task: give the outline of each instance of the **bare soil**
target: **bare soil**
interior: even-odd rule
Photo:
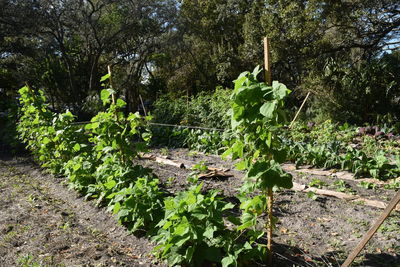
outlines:
[[[117,224],[116,220],[106,210],[95,207],[94,203],[86,201],[79,195],[62,184],[64,178],[56,178],[40,169],[26,156],[10,158],[3,154],[0,158],[0,266],[152,266],[154,260],[150,253],[153,246],[146,238],[137,238],[129,233],[125,228]]]
[[[150,254],[154,245],[145,237],[138,238],[132,235],[111,216],[105,209],[96,207],[93,201],[87,201],[64,185],[65,178],[58,178],[46,173],[31,161],[28,156],[11,157],[4,153],[0,155],[0,266],[146,266],[163,265]],[[331,197],[318,196],[314,201],[304,193],[290,190],[276,191],[274,215],[279,219],[274,238],[275,266],[339,266],[383,210]],[[230,169],[229,173],[234,176],[228,178],[220,177],[204,179],[204,191],[213,188],[219,189],[228,201],[238,204],[237,195],[242,182],[243,173],[233,170],[233,162],[221,160],[218,156],[206,155],[181,149],[172,150],[160,149],[151,153],[185,163],[186,169],[157,163],[151,160],[138,160],[142,165],[152,168],[167,190],[172,193],[183,190],[188,187],[187,177],[193,172],[192,166],[200,163],[213,167]],[[400,266],[400,212],[393,212],[359,256],[353,266]],[[365,189],[358,186],[356,182],[348,182],[346,187],[349,192],[353,190],[365,197],[388,201],[395,194],[395,190],[383,189],[380,185],[373,189]],[[316,179],[323,181],[321,188],[336,189],[334,177],[318,176],[297,172],[293,172],[295,182],[306,184]],[[264,223],[262,217],[260,225]]]

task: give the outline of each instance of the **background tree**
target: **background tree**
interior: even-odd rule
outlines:
[[[296,105],[307,91],[314,92],[307,108],[311,116],[359,123],[368,121],[372,122],[376,116],[396,111],[395,107],[400,94],[399,83],[392,73],[398,69],[397,52],[400,46],[400,4],[392,0],[343,1],[233,0],[151,0],[147,1],[131,0],[114,1],[110,0],[5,0],[0,3],[0,71],[1,91],[12,93],[26,81],[37,87],[42,87],[55,109],[70,108],[85,118],[84,112],[96,108],[96,99],[101,86],[99,79],[109,63],[114,66],[115,86],[128,102],[128,109],[137,110],[139,93],[147,100],[154,100],[161,94],[170,93],[173,97],[195,95],[203,91],[213,91],[216,86],[232,87],[232,82],[241,71],[251,69],[263,61],[263,36],[271,37],[272,49],[273,79],[281,81],[294,91],[288,105]],[[375,112],[366,116],[360,116],[364,106],[373,104]],[[370,82],[368,75],[380,73],[379,81]],[[379,97],[378,102],[373,102],[374,97]],[[324,108],[319,108],[323,102]]]
[[[131,105],[131,109],[135,109],[134,105],[138,94],[139,85],[143,79],[144,64],[149,56],[159,44],[160,36],[171,28],[175,6],[173,1],[137,1],[125,0],[121,1],[93,0],[78,1],[62,0],[47,0],[41,1],[22,0],[18,1],[7,1],[3,4],[4,10],[2,25],[5,29],[5,37],[11,45],[2,47],[2,52],[8,60],[20,54],[32,61],[28,69],[24,70],[27,81],[36,86],[41,86],[49,96],[54,108],[69,108],[75,110],[78,114],[82,111],[82,107],[88,96],[99,93],[100,86],[99,79],[106,72],[108,64],[116,65],[120,93],[125,95]],[[31,54],[26,51],[16,51],[15,47],[22,40],[27,40],[26,50],[35,51]],[[14,64],[22,64],[21,59],[16,59]],[[6,29],[17,29],[15,34]]]

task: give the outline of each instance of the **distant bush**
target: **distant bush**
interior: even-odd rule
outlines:
[[[322,75],[314,77],[311,75],[304,88],[313,92],[314,97],[311,106],[315,116],[322,118],[320,120],[331,119],[335,122],[346,122],[360,124],[367,122],[370,123],[377,123],[380,118],[387,117],[389,113],[395,115],[394,121],[399,120],[398,114],[400,114],[400,76],[396,74],[400,73],[400,53],[382,55],[382,57],[363,62],[356,66],[343,65],[339,62],[332,60],[325,65]]]
[[[202,92],[196,96],[192,97],[187,102],[187,97],[175,98],[167,95],[156,100],[153,104],[152,114],[155,122],[183,125],[189,125],[224,129],[229,127],[229,117],[227,113],[230,101],[229,99],[231,90],[218,87],[215,92],[211,93]]]
[[[223,131],[219,132],[208,130],[192,130],[175,127],[175,128],[159,126],[152,126],[153,145],[162,145],[172,147],[186,147],[207,152],[217,152],[221,147],[226,145],[227,133],[230,128],[230,120],[228,112],[230,104],[230,90],[218,87],[213,93],[209,93],[203,92],[189,99],[189,102],[186,97],[176,98],[169,96],[165,96],[158,99],[153,105],[153,109],[151,112],[154,117],[154,122],[178,125],[186,125],[220,129]]]

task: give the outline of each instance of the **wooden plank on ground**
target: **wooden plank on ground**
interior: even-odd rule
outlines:
[[[360,197],[361,196],[356,195],[348,194],[331,190],[321,189],[313,187],[309,187],[305,185],[299,184],[294,182],[292,190],[296,191],[309,192],[313,192],[318,195],[322,195],[327,196],[334,197],[345,200],[362,203],[364,205],[368,206],[382,209],[386,208],[387,204],[385,202],[376,200],[372,200]],[[393,209],[399,211],[400,211],[400,204],[399,204]]]
[[[388,181],[384,181],[374,178],[356,178],[352,173],[345,171],[326,170],[322,169],[315,168],[311,169],[307,167],[304,167],[296,168],[296,164],[286,163],[282,165],[283,169],[288,172],[293,172],[304,173],[313,175],[326,176],[332,176],[340,179],[349,180],[357,182],[367,182],[376,184],[380,185],[384,185],[389,183]]]

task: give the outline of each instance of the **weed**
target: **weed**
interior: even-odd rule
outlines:
[[[168,148],[164,147],[160,149],[160,154],[164,156],[168,156],[169,155],[169,151]]]
[[[34,256],[33,256],[29,254],[28,255],[22,256],[17,259],[17,263],[22,267],[42,267],[41,263],[39,261],[35,260]]]
[[[195,164],[192,168],[192,170],[203,172],[208,170],[208,168],[205,161],[200,161],[199,163]]]
[[[338,180],[333,183],[333,184],[338,192],[354,193],[355,192],[348,183],[347,183],[343,180]]]
[[[318,195],[314,192],[313,191],[309,191],[308,193],[307,191],[307,197],[313,200],[317,200],[318,199]]]
[[[322,187],[327,185],[326,182],[322,181],[319,179],[315,179],[317,178],[313,179],[311,182],[310,181],[308,185],[311,187],[322,188]]]
[[[361,181],[358,185],[363,188],[368,189],[373,189],[375,190],[377,186],[376,184],[371,182]]]

